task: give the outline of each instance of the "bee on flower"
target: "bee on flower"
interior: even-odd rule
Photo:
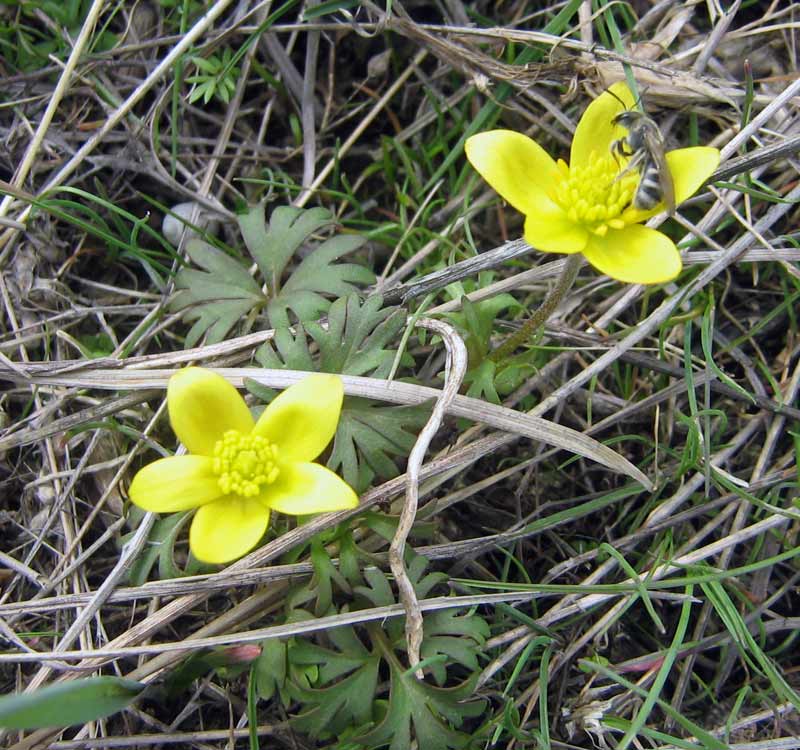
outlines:
[[[572,143],[569,164],[561,159],[555,160],[536,142],[523,134],[507,130],[493,130],[467,138],[465,148],[468,159],[485,180],[510,204],[525,215],[524,239],[540,251],[567,254],[580,253],[598,270],[620,281],[645,284],[661,283],[675,278],[682,269],[680,255],[673,241],[666,234],[641,225],[648,218],[668,208],[662,200],[652,207],[642,208],[642,201],[636,199],[640,181],[646,177],[644,167],[628,169],[629,160],[634,154],[620,144],[630,144],[630,135],[625,126],[632,119],[623,114],[634,109],[634,98],[626,83],[616,83],[590,104],[578,123]],[[695,193],[718,167],[720,155],[717,148],[698,146],[667,151],[664,155],[675,206]]]

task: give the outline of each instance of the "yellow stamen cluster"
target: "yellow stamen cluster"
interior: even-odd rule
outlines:
[[[235,430],[229,430],[216,442],[213,452],[213,472],[218,478],[218,485],[225,494],[233,493],[245,497],[253,497],[259,494],[261,486],[273,483],[280,473],[277,464],[278,448],[259,435],[244,435]]]
[[[625,227],[625,222],[619,218],[624,209],[630,205],[639,177],[637,172],[633,171],[623,174],[622,164],[609,155],[599,157],[593,153],[588,165],[574,166],[567,170],[561,169],[562,178],[556,186],[554,198],[564,209],[572,222],[584,224],[593,232],[601,236],[605,235],[609,227],[619,229]]]

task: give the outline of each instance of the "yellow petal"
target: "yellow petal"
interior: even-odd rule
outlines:
[[[255,433],[278,445],[281,462],[312,461],[322,452],[334,436],[340,415],[343,398],[343,387],[341,379],[336,375],[314,374],[293,385],[277,396],[265,409],[254,428]]]
[[[160,459],[144,467],[134,476],[128,491],[129,497],[134,504],[147,511],[163,513],[186,510],[206,504],[218,498],[222,494],[212,470],[212,460],[204,456],[184,455]]]
[[[280,478],[266,489],[260,500],[271,508],[285,514],[300,515],[341,510],[355,507],[358,503],[358,497],[351,487],[335,473],[323,466],[313,463],[295,463],[282,468]]]
[[[676,206],[689,198],[703,185],[719,166],[720,158],[719,150],[712,147],[698,146],[674,150],[666,153],[666,159],[674,184]],[[645,211],[637,210],[631,207],[624,212],[623,217],[626,223],[636,223],[645,221],[651,217],[665,210],[664,204],[660,203],[652,209]]]
[[[570,166],[574,168],[590,164],[592,152],[597,156],[604,156],[610,153],[613,142],[625,136],[627,132],[624,127],[612,125],[614,117],[627,109],[633,109],[636,101],[625,82],[619,82],[614,84],[594,100],[586,109],[577,126],[571,147]]]
[[[251,431],[254,421],[243,399],[236,389],[221,376],[209,370],[195,367],[189,367],[175,373],[169,380],[167,394],[170,421],[176,435],[191,453],[210,456],[215,444],[227,430],[235,430],[247,435]]]
[[[636,224],[618,230],[610,229],[605,237],[591,236],[583,253],[586,258],[595,268],[617,280],[630,283],[651,284],[665,282],[675,278],[680,272],[682,265],[679,253],[673,242],[665,235],[653,229]]]
[[[674,182],[676,206],[690,197],[700,188],[719,166],[720,158],[720,153],[718,149],[711,147],[698,146],[672,150],[665,155]]]
[[[465,146],[466,155],[473,166],[497,193],[515,208],[526,215],[535,207],[538,199],[545,198],[560,174],[555,162],[540,145],[523,134],[507,130],[494,130],[475,135],[467,139]]]
[[[199,509],[193,519],[190,531],[190,548],[195,557],[203,562],[219,564],[229,562],[246,554],[259,542],[267,528],[271,511],[256,499],[228,495]]]
[[[527,214],[524,229],[524,238],[533,247],[544,252],[552,252],[570,254],[582,251],[588,240],[589,232],[585,227],[570,220],[562,209],[554,204],[550,207],[546,207],[542,204],[536,213]]]

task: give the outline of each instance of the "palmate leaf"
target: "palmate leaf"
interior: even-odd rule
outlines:
[[[451,750],[465,747],[471,736],[457,730],[465,718],[476,716],[484,710],[482,700],[469,700],[477,675],[452,688],[435,687],[417,679],[400,661],[378,626],[368,628],[373,648],[365,647],[351,627],[334,628],[326,633],[334,648],[324,648],[300,639],[290,648],[289,658],[297,667],[316,665],[319,669],[319,687],[312,688],[297,686],[292,687],[292,696],[303,704],[303,710],[291,720],[294,727],[314,737],[326,738],[347,732],[348,740],[357,746],[371,749],[389,747],[393,750],[410,750],[414,738],[418,747],[434,750]],[[390,690],[388,704],[376,697],[381,662],[390,669]],[[377,715],[377,725],[370,726]]]
[[[371,296],[362,302],[356,293],[335,300],[328,309],[326,326],[314,321],[295,327],[296,333],[286,328],[277,328],[275,337],[257,350],[255,357],[261,366],[276,369],[314,369],[324,372],[361,376],[369,375],[381,378],[388,376],[397,352],[390,344],[398,340],[405,323],[405,313],[399,308],[383,308],[380,295]],[[312,368],[314,360],[309,348],[309,335],[316,345],[318,365]],[[414,361],[406,354],[400,363],[408,365]]]
[[[428,416],[428,410],[422,406],[386,406],[370,400],[352,397],[347,397],[345,401],[328,464],[329,469],[341,473],[345,480],[360,492],[367,488],[375,476],[387,479],[395,476],[400,472],[394,458],[407,456],[414,444],[417,430],[424,424]]]
[[[535,368],[532,361],[536,355],[535,350],[526,351],[504,362],[499,366],[487,358],[491,343],[491,337],[497,328],[496,319],[499,314],[510,308],[520,308],[519,304],[511,295],[501,294],[490,299],[472,303],[465,295],[461,297],[462,311],[445,315],[464,336],[469,358],[469,369],[463,382],[468,386],[467,395],[496,404],[501,404],[501,396],[511,393]]]
[[[359,376],[368,375],[378,378],[388,377],[396,355],[395,349],[387,348],[392,342],[396,342],[405,324],[405,312],[399,308],[383,308],[381,296],[374,295],[361,302],[357,295],[353,294],[337,300],[329,308],[327,328],[316,322],[307,323],[306,330],[319,347],[321,371]],[[414,363],[407,353],[401,360],[401,364],[409,365]]]
[[[277,330],[274,338],[259,348],[255,356],[259,364],[265,368],[307,370],[365,376],[387,377],[397,354],[390,344],[399,339],[401,330],[405,324],[405,315],[394,308],[383,308],[380,296],[370,297],[362,303],[356,294],[333,302],[328,312],[327,327],[315,322],[295,326],[294,332],[286,328]],[[400,473],[395,459],[407,456],[413,445],[418,431],[428,418],[429,410],[422,406],[388,406],[365,399],[347,397],[345,401],[328,465],[334,471],[340,471],[345,480],[358,491],[363,491],[377,475],[384,480]],[[412,364],[411,357],[405,356],[400,363]],[[316,352],[312,355],[309,338],[313,340]]]
[[[171,303],[172,310],[186,310],[186,319],[196,321],[187,336],[186,347],[192,347],[205,333],[208,343],[220,342],[241,319],[253,312],[266,311],[265,326],[277,328],[290,326],[290,313],[299,321],[314,320],[328,311],[331,298],[341,297],[374,280],[373,273],[360,265],[336,262],[343,256],[363,246],[364,239],[354,235],[336,235],[319,243],[310,241],[310,236],[333,221],[331,214],[323,208],[304,210],[291,207],[277,207],[266,225],[263,204],[258,204],[239,217],[240,228],[248,251],[255,260],[266,284],[266,293],[262,292],[260,283],[252,277],[243,263],[200,239],[187,244],[188,257],[204,270],[184,267],[176,276],[176,294]],[[291,259],[301,249],[309,251],[285,279]]]
[[[303,259],[277,294],[271,298],[267,308],[270,326],[274,328],[290,325],[289,309],[300,322],[314,320],[326,312],[330,305],[327,296],[342,297],[356,291],[360,286],[375,282],[374,274],[364,267],[356,264],[334,263],[339,258],[356,250],[364,244],[364,238],[353,235],[339,235],[326,240]]]
[[[406,670],[392,652],[384,654],[390,666],[391,675],[389,704],[383,719],[375,728],[350,739],[371,749],[387,747],[391,750],[410,750],[414,738],[417,747],[427,750],[458,750],[464,747],[472,740],[472,736],[458,730],[465,718],[478,716],[484,709],[484,702],[480,700],[467,700],[472,695],[477,675],[452,688],[434,687],[416,678],[412,670]]]
[[[477,656],[489,633],[488,624],[477,615],[447,610],[424,615],[423,654],[442,657],[465,668],[469,677],[452,687],[454,675],[449,675],[451,686],[443,687],[444,679],[436,686],[417,679],[404,663],[406,645],[402,618],[393,618],[358,629],[350,626],[335,627],[313,636],[292,638],[288,651],[288,661],[296,674],[313,674],[310,682],[291,678],[286,685],[292,699],[301,705],[292,721],[294,727],[316,738],[329,739],[336,735],[340,746],[369,750],[390,747],[394,750],[408,750],[412,747],[451,750],[465,747],[471,737],[459,730],[465,718],[476,716],[482,711],[481,700],[471,700],[477,674]],[[365,567],[353,576],[363,584],[352,587],[356,597],[354,606],[385,606],[396,601],[387,575],[375,567]],[[409,577],[419,598],[424,598],[447,577],[441,573],[426,573],[427,559],[410,551],[407,566]],[[384,680],[389,677],[388,701]]]
[[[519,302],[509,294],[500,294],[488,299],[473,303],[465,294],[461,298],[461,311],[445,314],[446,318],[450,320],[464,337],[469,357],[469,364],[472,369],[481,363],[489,352],[491,341],[491,337],[497,329],[495,321],[499,314],[510,308],[521,308]]]
[[[240,225],[246,245],[272,290],[268,307],[269,325],[274,328],[287,327],[290,323],[288,311],[291,310],[299,321],[313,320],[326,312],[330,304],[326,297],[342,297],[357,290],[358,286],[372,283],[375,277],[370,270],[355,264],[334,263],[337,259],[360,248],[365,242],[364,238],[356,235],[336,235],[316,246],[300,263],[281,286],[281,277],[291,257],[312,234],[333,221],[331,214],[323,208],[305,210],[289,207],[279,207],[272,212],[268,229],[264,223],[263,206],[256,206],[240,217]]]
[[[195,239],[188,241],[186,249],[190,259],[205,270],[201,271],[190,268],[181,269],[175,278],[177,292],[170,304],[172,310],[189,309],[185,318],[197,321],[188,334],[185,343],[186,348],[192,348],[206,332],[208,344],[221,342],[239,319],[255,308],[264,305],[267,300],[254,280],[240,262],[202,240]]]
[[[386,575],[381,569],[371,567],[364,570],[363,575],[366,586],[354,586],[354,591],[368,600],[370,607],[381,607],[391,605],[395,603],[394,593]],[[432,572],[425,574],[429,560],[423,556],[410,552],[406,567],[406,572],[418,598],[426,598],[435,586],[447,580],[447,575],[441,572]],[[402,621],[400,625],[397,632],[402,632],[403,628]]]
[[[489,634],[489,626],[483,618],[475,614],[458,614],[456,609],[435,611],[424,617],[424,635],[421,653],[423,659],[439,656],[447,658],[432,661],[428,667],[437,684],[443,685],[447,678],[447,665],[457,662],[471,671],[478,670],[477,656]],[[354,592],[368,600],[370,606],[380,607],[392,604],[396,601],[391,586],[384,572],[376,568],[367,568],[363,574],[366,585],[353,587]],[[436,572],[424,574],[428,561],[424,556],[415,555],[407,565],[407,574],[419,598],[426,598],[435,586],[448,578],[445,574]],[[400,650],[405,648],[404,622],[400,617],[385,622],[383,627],[393,647]]]
[[[293,719],[294,727],[314,737],[336,735],[353,726],[360,727],[372,721],[373,699],[377,689],[380,656],[368,650],[360,641],[351,627],[333,628],[328,635],[336,649],[327,649],[299,639],[290,649],[290,658],[295,665],[315,665],[319,667],[319,683],[329,687],[317,688],[296,687],[293,692],[295,697],[304,704],[304,711]]]
[[[278,691],[282,691],[285,687],[287,674],[287,643],[279,639],[269,639],[261,643],[262,652],[260,656],[254,663],[252,668],[255,675],[257,694],[264,700],[270,700]]]
[[[311,234],[332,222],[333,217],[326,209],[317,207],[305,211],[292,207],[278,207],[273,211],[267,228],[263,203],[252,207],[238,218],[242,235],[249,252],[256,262],[267,284],[271,287],[277,286],[286,266],[293,255]]]
[[[424,638],[421,650],[421,657],[426,660],[442,655],[447,659],[431,661],[429,668],[435,681],[441,686],[445,683],[447,676],[446,663],[457,662],[471,671],[479,670],[477,654],[491,633],[488,624],[482,617],[472,614],[459,615],[455,609],[435,611],[425,618]]]

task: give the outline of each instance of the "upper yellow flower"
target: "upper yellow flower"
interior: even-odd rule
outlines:
[[[343,385],[338,375],[311,375],[278,395],[255,422],[240,393],[219,374],[191,366],[172,375],[167,388],[168,411],[173,430],[192,455],[165,457],[140,469],[129,487],[130,500],[144,510],[162,513],[198,508],[190,529],[190,549],[199,560],[211,563],[225,563],[244,555],[258,543],[267,528],[271,510],[297,515],[354,508],[359,500],[351,487],[332,471],[312,461],[326,448],[336,430],[343,399]]]
[[[525,215],[524,238],[530,244],[541,251],[571,254],[580,252],[600,271],[620,281],[646,284],[663,282],[675,278],[681,270],[680,256],[673,242],[662,233],[639,224],[664,209],[663,203],[648,211],[635,209],[631,204],[639,177],[636,169],[622,174],[628,160],[612,154],[612,143],[628,134],[624,127],[613,123],[615,116],[634,107],[634,99],[626,83],[617,83],[590,104],[577,126],[572,144],[569,167],[563,160],[554,161],[535,141],[520,133],[498,130],[477,134],[466,141],[465,148],[468,159],[485,180],[509,203]],[[709,147],[690,147],[667,152],[666,159],[674,185],[676,204],[686,200],[707,180],[719,164],[719,150]]]

